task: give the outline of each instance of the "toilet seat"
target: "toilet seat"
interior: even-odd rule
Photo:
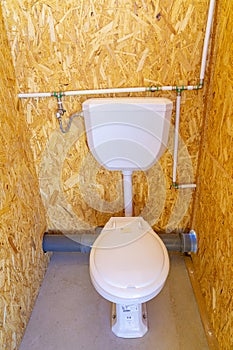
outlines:
[[[151,299],[157,295],[163,287],[167,277],[169,269],[169,260],[167,250],[163,242],[142,217],[118,217],[110,219],[93,245],[90,256],[90,274],[92,282],[97,291],[105,298],[115,303],[142,303]]]

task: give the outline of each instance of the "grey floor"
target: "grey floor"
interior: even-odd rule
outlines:
[[[111,332],[110,323],[110,314],[111,310],[110,303],[99,296],[92,286],[90,281],[88,269],[88,256],[77,253],[55,253],[52,258],[22,342],[19,350],[78,350],[82,349],[93,350],[107,349],[116,350],[140,350],[202,350],[209,349],[202,326],[196,303],[182,256],[177,254],[171,254],[171,269],[165,286],[160,294],[155,298],[147,303],[149,323],[149,331],[143,338],[133,339],[122,339],[117,337]]]

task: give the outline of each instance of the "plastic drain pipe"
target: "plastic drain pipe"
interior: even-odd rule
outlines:
[[[69,236],[54,234],[45,233],[42,244],[43,244],[43,252],[72,252],[89,253],[96,239],[100,233],[102,229],[101,227],[98,227],[95,234],[86,233],[70,235]],[[184,253],[197,252],[197,240],[195,231],[192,230],[188,233],[172,233],[168,234],[162,233],[157,233],[165,245],[168,251],[179,252]]]

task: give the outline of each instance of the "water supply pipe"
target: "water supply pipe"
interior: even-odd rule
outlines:
[[[200,74],[200,83],[202,84],[204,80],[206,64],[207,60],[208,49],[210,36],[213,19],[214,10],[215,6],[215,0],[210,0],[209,7],[207,22],[203,48],[202,55],[201,67]]]
[[[177,184],[176,180],[177,170],[178,149],[179,133],[180,112],[181,98],[181,92],[185,89],[177,89],[176,108],[175,130],[174,133],[174,140],[173,163],[173,169],[172,182],[172,186],[177,189],[196,188],[196,184]],[[202,57],[200,73],[200,87],[204,86],[203,85],[207,58],[209,41],[210,37],[212,23],[213,21],[213,17],[215,5],[215,0],[210,0],[209,6],[208,17],[206,27],[205,37],[204,42],[202,54]]]
[[[61,234],[53,234],[45,233],[42,244],[44,252],[72,252],[89,253],[96,239],[101,232],[102,227],[98,227],[95,234],[85,233],[70,235],[66,236]],[[195,231],[193,229],[188,233],[157,233],[165,245],[168,251],[174,252],[189,253],[191,252],[196,253],[197,249],[197,240]]]
[[[176,112],[175,119],[174,138],[174,143],[173,158],[173,162],[172,181],[172,185],[175,189],[179,189],[196,188],[196,184],[191,183],[183,184],[179,184],[176,182],[177,176],[177,166],[178,156],[179,136],[179,128],[180,120],[181,100],[181,90],[177,90],[176,105]]]
[[[146,92],[169,91],[176,91],[180,89],[185,90],[197,90],[202,88],[202,85],[198,84],[199,85],[177,86],[178,85],[172,86],[161,86],[141,87],[137,87],[133,88],[129,87],[125,88],[115,88],[97,89],[69,91],[59,92],[25,93],[19,93],[18,96],[20,99],[27,98],[35,98],[56,97],[59,93],[59,95],[64,96],[89,95],[113,94],[122,93],[129,93]]]
[[[194,183],[181,184],[173,183],[172,186],[177,189],[184,189],[191,188],[195,189],[196,188],[196,184]]]
[[[175,121],[174,138],[174,142],[173,161],[173,175],[172,180],[174,185],[176,182],[176,174],[177,168],[178,150],[179,131],[180,113],[181,98],[181,94],[180,90],[177,94],[176,103],[176,117]]]

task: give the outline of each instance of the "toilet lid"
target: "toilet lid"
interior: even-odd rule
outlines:
[[[147,286],[160,284],[161,280],[164,280],[164,275],[168,273],[168,257],[166,248],[160,238],[142,218],[131,218],[126,225],[127,218],[111,218],[115,220],[118,219],[123,219],[123,226],[121,220],[113,227],[105,227],[101,234],[97,239],[91,253],[90,262],[95,273],[95,277],[106,284],[118,288],[146,288]]]

